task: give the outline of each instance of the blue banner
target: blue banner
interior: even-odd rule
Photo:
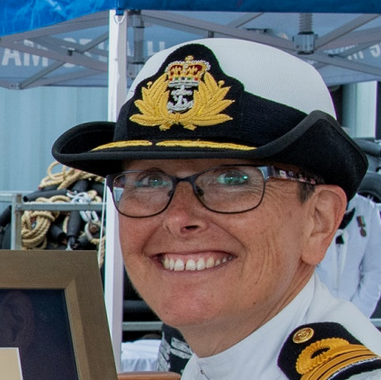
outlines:
[[[47,26],[96,12],[113,9],[145,10],[201,11],[258,12],[284,12],[337,13],[381,13],[381,0],[375,0],[258,0],[237,0],[233,1],[209,0],[23,0],[1,0],[0,5],[0,36],[19,33]]]
[[[114,9],[116,0],[22,0],[2,0],[0,3],[0,36],[24,32],[62,22],[85,15],[109,9]]]
[[[381,13],[381,0],[233,0],[227,0],[223,1],[219,0],[115,0],[121,9],[158,10],[202,11],[257,12],[261,12],[324,13]]]

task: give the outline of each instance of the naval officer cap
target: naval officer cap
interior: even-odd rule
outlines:
[[[53,156],[62,164],[103,176],[122,170],[122,162],[126,160],[157,159],[221,158],[246,159],[270,163],[291,164],[322,177],[325,183],[338,185],[343,188],[349,199],[354,195],[367,169],[367,160],[363,153],[337,122],[333,103],[328,89],[320,75],[311,65],[292,55],[272,47],[243,40],[218,38],[196,40],[169,48],[154,55],[147,61],[130,88],[116,123],[97,121],[75,126],[58,138],[53,147]]]

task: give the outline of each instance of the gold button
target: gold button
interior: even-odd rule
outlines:
[[[312,328],[308,327],[298,330],[293,336],[293,342],[297,344],[305,343],[306,342],[312,338],[314,334],[314,330]]]

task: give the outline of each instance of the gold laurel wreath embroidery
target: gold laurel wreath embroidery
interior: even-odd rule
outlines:
[[[148,83],[146,88],[142,88],[142,100],[134,101],[141,114],[131,115],[130,120],[144,126],[158,126],[161,131],[168,130],[174,124],[181,124],[185,129],[194,130],[199,126],[209,126],[219,124],[232,119],[231,117],[221,112],[229,106],[234,100],[224,99],[230,88],[231,87],[223,87],[225,81],[220,81],[217,83],[211,74],[207,72],[204,75],[204,82],[200,81],[198,91],[194,90],[194,105],[190,110],[184,113],[172,113],[168,111],[167,106],[169,97],[168,82],[166,74],[164,74],[153,83]]]
[[[340,354],[340,350],[338,351],[335,349],[343,349],[350,346],[349,342],[347,340],[339,338],[329,338],[327,339],[323,339],[312,344],[305,348],[299,356],[296,365],[296,369],[299,374],[305,374],[323,363]]]

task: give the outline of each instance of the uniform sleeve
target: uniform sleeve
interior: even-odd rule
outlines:
[[[365,373],[352,376],[347,380],[380,380],[381,378],[381,370],[376,370],[369,373]]]
[[[375,309],[379,300],[381,291],[381,222],[380,215],[376,206],[373,202],[368,201],[364,214],[365,227],[368,240],[366,246],[365,253],[359,269],[360,271],[360,281],[356,292],[351,300],[359,309],[369,317],[371,316]]]
[[[364,345],[357,339],[341,324],[334,322],[316,322],[303,325],[298,327],[291,332],[281,349],[278,359],[278,365],[289,380],[301,380],[310,379],[331,380],[335,379],[339,380],[369,380],[380,379],[381,369],[381,358]]]

